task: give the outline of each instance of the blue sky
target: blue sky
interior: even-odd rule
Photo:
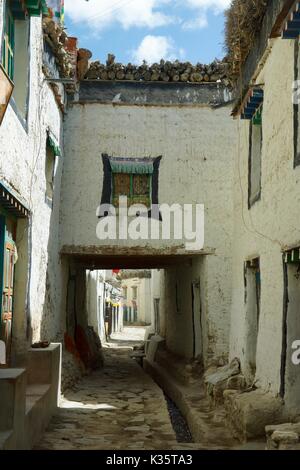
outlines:
[[[126,63],[131,62],[140,64],[144,58],[149,63],[157,62],[162,58],[172,60],[178,59],[185,61],[207,63],[217,58],[222,58],[224,54],[224,10],[230,4],[230,0],[65,0],[66,26],[70,35],[79,37],[80,46],[90,49],[93,53],[93,60],[105,61],[108,53],[114,53],[118,62]]]

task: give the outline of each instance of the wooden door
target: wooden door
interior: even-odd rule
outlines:
[[[2,336],[6,346],[7,359],[7,363],[9,363],[11,351],[12,330],[13,310],[14,281],[14,273],[15,245],[13,241],[5,241],[4,248],[4,261],[3,282],[2,305]]]

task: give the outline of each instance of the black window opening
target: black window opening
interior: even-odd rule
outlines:
[[[246,373],[248,381],[252,382],[255,379],[256,371],[257,345],[258,341],[261,305],[261,277],[260,258],[256,258],[245,262],[244,267],[245,293],[245,318],[246,322],[245,339],[245,345],[244,352]]]
[[[45,192],[46,200],[52,207],[54,192],[55,182],[56,160],[57,157],[61,157],[62,154],[60,149],[49,130],[47,132],[46,147],[45,170],[46,190]]]
[[[248,180],[248,204],[249,210],[261,197],[261,181],[262,159],[262,149],[263,139],[262,120],[263,110],[262,105],[253,117],[250,122],[249,131],[249,157]]]

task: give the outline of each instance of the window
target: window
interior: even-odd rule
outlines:
[[[300,397],[299,390],[300,384],[299,365],[297,365],[298,359],[298,347],[297,343],[300,337],[299,307],[300,303],[300,246],[284,253],[283,263],[284,267],[284,302],[283,315],[281,369],[281,380],[280,395],[284,399],[286,404],[292,409],[299,409],[300,403]]]
[[[14,77],[14,59],[15,37],[15,23],[12,12],[10,6],[10,2],[7,3],[5,14],[4,29],[4,34],[2,54],[2,63],[5,70],[10,79],[13,81]]]
[[[135,204],[142,204],[148,207],[152,206],[151,205],[151,175],[137,174],[113,173],[113,194],[112,201],[114,206],[118,206],[120,196],[127,196],[128,200],[128,206]]]
[[[132,299],[135,300],[137,299],[137,286],[133,286],[135,287],[132,287]]]
[[[61,157],[62,155],[61,151],[57,142],[50,130],[47,131],[46,152],[45,169],[46,191],[46,198],[52,202],[54,190],[54,185],[56,166],[55,168],[56,160],[56,156]]]
[[[28,107],[27,101],[29,89],[29,34],[30,20],[25,16],[25,12],[22,8],[22,2],[15,2],[11,0],[6,0],[4,31],[2,49],[2,64],[4,69],[9,77],[14,83],[13,99],[21,118],[26,120]]]
[[[154,219],[162,220],[160,212],[156,210],[159,204],[159,170],[162,157],[151,158],[151,157],[138,158],[118,157],[113,157],[106,154],[102,154],[103,170],[103,183],[100,207],[114,205],[117,209],[119,206],[119,196],[127,196],[129,208],[133,204],[142,204],[148,208],[148,216]],[[103,214],[99,212],[99,217],[107,217],[108,211],[104,209]]]
[[[253,206],[255,202],[259,200],[261,196],[261,165],[262,143],[263,139],[262,128],[262,106],[257,112],[250,123],[249,140],[249,180],[248,203],[249,209]]]
[[[254,378],[256,373],[256,366],[257,344],[259,330],[259,326],[261,303],[261,282],[260,259],[256,258],[246,262],[244,267],[245,297],[245,318],[246,322],[245,343],[245,364],[247,376],[251,382]]]
[[[53,198],[54,188],[54,178],[55,158],[55,154],[52,147],[51,147],[48,142],[46,149],[46,158],[45,167],[46,189],[46,196],[51,202]]]
[[[14,87],[13,97],[19,112],[22,118],[27,119],[28,102],[27,104],[29,89],[29,20],[15,20],[15,41],[14,64],[14,81],[15,89]]]

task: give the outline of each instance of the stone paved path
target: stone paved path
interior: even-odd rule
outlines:
[[[130,349],[123,348],[119,349],[116,343],[105,349],[105,365],[104,369],[84,378],[79,384],[62,399],[58,413],[52,420],[48,429],[36,449],[70,450],[74,449],[83,450],[93,449],[104,450],[170,450],[197,449],[197,444],[180,444],[176,442],[176,438],[170,420],[165,400],[162,392],[150,377],[146,375],[136,362],[129,357]]]

